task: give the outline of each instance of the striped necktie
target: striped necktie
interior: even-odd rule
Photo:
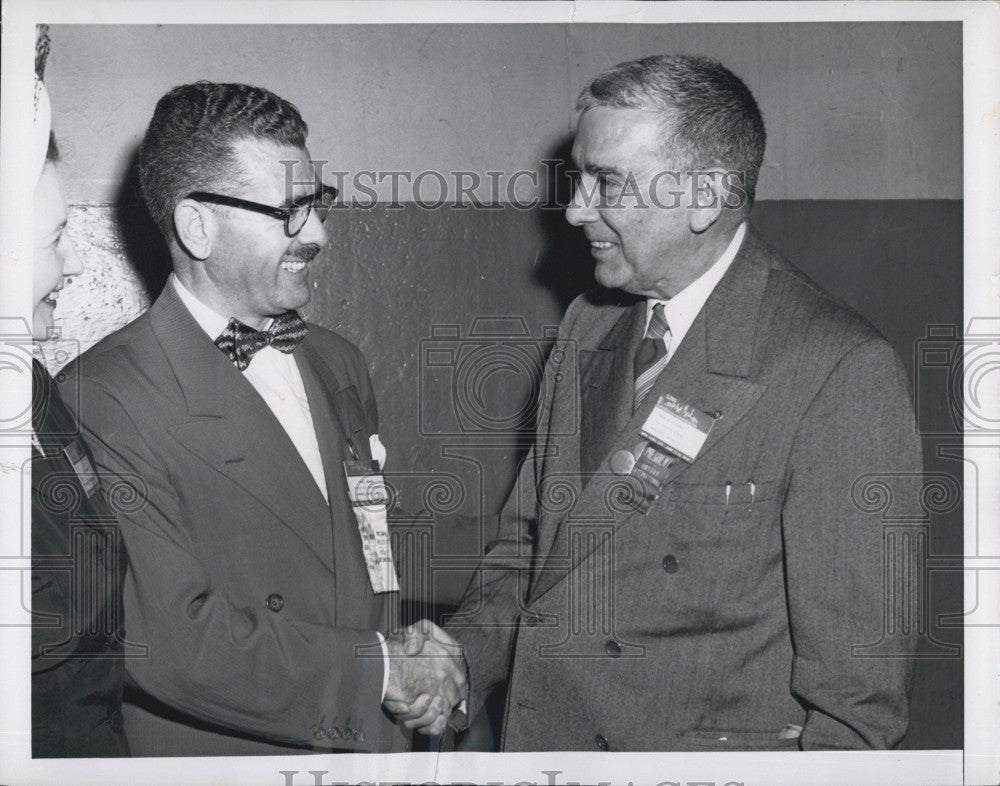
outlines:
[[[656,303],[653,308],[651,318],[644,337],[637,350],[634,362],[635,380],[633,406],[633,412],[639,407],[667,363],[668,355],[667,348],[671,334],[666,318],[663,303]]]

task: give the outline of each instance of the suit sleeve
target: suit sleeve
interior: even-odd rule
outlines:
[[[460,730],[482,709],[486,699],[495,687],[508,678],[517,626],[525,604],[530,579],[539,555],[535,554],[538,522],[538,490],[549,445],[549,424],[556,387],[554,379],[556,368],[551,355],[544,369],[537,411],[535,441],[519,469],[514,486],[500,514],[497,535],[486,547],[484,558],[475,573],[456,613],[445,628],[463,645],[468,669],[468,704],[466,716],[452,720]],[[573,327],[583,305],[582,297],[570,305],[560,326],[553,354],[559,343],[571,340]]]
[[[855,347],[842,357],[815,397],[800,424],[792,447],[789,485],[782,515],[789,616],[794,653],[791,690],[808,710],[799,745],[805,750],[875,748],[891,748],[901,740],[908,723],[908,690],[912,664],[913,636],[900,633],[913,630],[913,624],[902,627],[898,616],[913,592],[905,573],[884,569],[887,535],[882,516],[858,496],[867,479],[880,485],[895,515],[919,510],[921,456],[905,372],[894,352],[883,340],[870,340]],[[863,647],[881,642],[888,632],[895,630],[895,657],[872,657],[872,650]]]
[[[103,481],[111,508],[116,511],[130,566],[124,591],[129,642],[148,647],[149,657],[129,659],[128,671],[141,688],[170,706],[204,720],[273,740],[322,748],[371,749],[382,725],[381,706],[382,663],[376,631],[328,627],[235,605],[213,584],[210,566],[203,565],[187,533],[199,525],[185,518],[167,466],[162,465],[121,403],[97,383],[85,379],[81,389],[81,423]],[[340,725],[363,731],[362,739],[332,739],[316,730]],[[366,645],[375,657],[357,657],[357,647]]]
[[[32,530],[31,610],[37,618],[32,628],[32,673],[44,672],[62,663],[74,655],[68,648],[63,658],[49,654],[41,659],[40,654],[45,647],[55,647],[69,641],[71,637],[69,615],[71,590],[70,585],[71,572],[65,566],[55,567],[46,565],[46,557],[61,552],[55,534],[60,528],[67,528],[68,524],[49,512],[44,500],[38,498],[33,491],[31,520]],[[36,460],[32,470],[37,476],[46,471],[41,460]],[[38,624],[44,614],[45,624]],[[58,619],[60,624],[52,624]]]

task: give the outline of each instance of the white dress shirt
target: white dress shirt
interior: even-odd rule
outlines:
[[[324,470],[304,385],[296,363],[291,354],[286,354],[266,345],[255,354],[249,365],[242,373],[260,395],[286,432],[305,464],[325,499],[329,502]],[[179,297],[199,325],[213,342],[224,331],[230,318],[220,315],[203,303],[180,282],[176,275],[171,274],[170,279]]]
[[[716,262],[702,275],[669,300],[648,299],[646,313],[646,329],[648,329],[653,307],[658,303],[663,303],[665,315],[669,329],[669,342],[664,335],[668,363],[714,289],[731,265],[741,245],[746,232],[746,222],[740,224],[726,249]]]

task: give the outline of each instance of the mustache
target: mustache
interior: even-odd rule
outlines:
[[[297,248],[289,250],[285,257],[289,258],[309,262],[321,252],[322,248],[316,244],[305,244]]]

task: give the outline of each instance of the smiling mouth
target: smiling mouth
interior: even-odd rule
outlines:
[[[591,249],[594,251],[600,251],[609,249],[613,247],[615,243],[608,241],[591,240],[590,243]]]
[[[304,271],[308,268],[309,262],[305,260],[297,259],[289,259],[281,262],[280,266],[282,270],[292,273],[300,273]]]

